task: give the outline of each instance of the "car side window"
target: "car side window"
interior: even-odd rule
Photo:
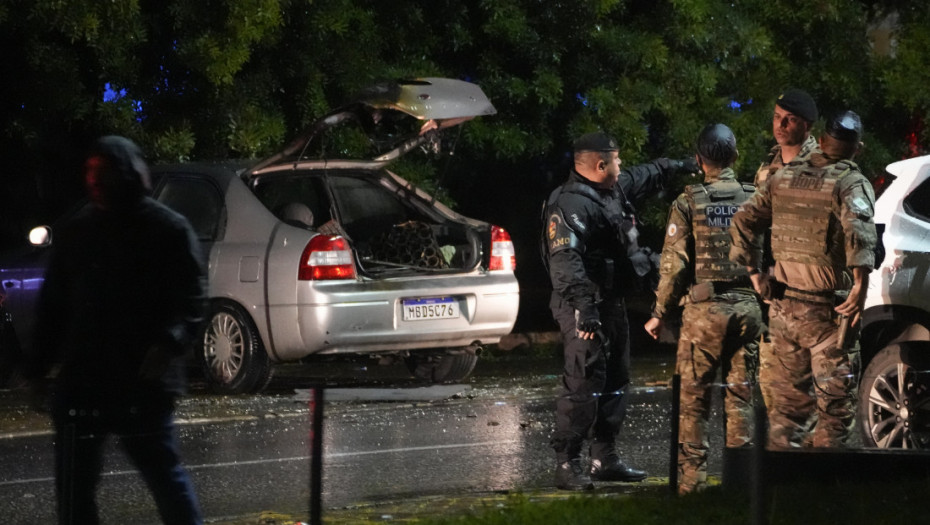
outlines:
[[[903,207],[905,212],[926,222],[930,222],[930,178],[928,178],[903,199]]]
[[[215,186],[206,180],[192,177],[167,177],[156,199],[186,217],[191,224],[200,241],[212,241],[217,239],[220,233],[223,220],[223,209],[221,196]]]

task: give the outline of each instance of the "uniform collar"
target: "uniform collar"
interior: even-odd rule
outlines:
[[[736,180],[736,175],[732,167],[727,167],[722,170],[716,175],[712,177],[706,176],[704,183],[708,184],[720,181]]]
[[[585,177],[578,172],[574,169],[571,170],[568,181],[571,182],[575,182],[584,184],[590,187],[596,191],[604,193],[610,193],[613,189],[608,189],[601,187]]]

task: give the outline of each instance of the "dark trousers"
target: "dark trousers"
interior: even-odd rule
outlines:
[[[173,422],[174,400],[169,395],[142,398],[120,393],[95,394],[59,392],[53,400],[53,417],[56,430],[56,475],[60,525],[94,525],[100,522],[94,494],[101,477],[105,439],[111,434],[119,436],[121,445],[137,468],[152,493],[163,523],[170,525],[199,525],[203,523],[198,501],[190,478],[180,463],[178,440]]]
[[[625,390],[630,382],[630,354],[629,325],[623,298],[606,299],[598,306],[604,334],[609,343],[605,346],[599,338],[584,340],[577,337],[574,309],[554,292],[550,304],[554,318],[560,327],[564,349],[564,365],[561,394],[556,403],[556,430],[551,441],[559,462],[579,457],[586,438],[591,440],[591,458],[602,459],[615,452],[614,443],[626,415],[627,401]]]

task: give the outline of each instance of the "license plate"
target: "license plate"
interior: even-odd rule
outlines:
[[[452,319],[461,317],[457,301],[451,297],[435,297],[433,298],[426,298],[404,299],[402,302],[402,315],[404,321],[434,320],[441,319]]]

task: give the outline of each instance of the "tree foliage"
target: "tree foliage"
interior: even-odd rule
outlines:
[[[887,162],[922,151],[930,138],[924,124],[930,112],[928,85],[930,46],[930,8],[924,1],[774,0],[435,0],[428,2],[363,0],[1,0],[0,39],[3,43],[0,142],[15,168],[1,176],[4,191],[32,191],[24,203],[63,200],[84,147],[96,135],[116,132],[137,139],[152,159],[169,161],[267,155],[321,114],[346,101],[352,93],[375,81],[398,77],[447,76],[478,82],[498,108],[498,115],[469,123],[463,132],[457,169],[439,166],[419,177],[436,187],[448,185],[464,194],[486,179],[460,180],[465,171],[508,176],[540,195],[564,175],[565,155],[573,136],[598,128],[618,136],[623,161],[630,164],[661,156],[691,156],[695,135],[707,123],[720,120],[735,129],[741,153],[736,169],[747,179],[772,144],[771,104],[785,86],[803,87],[815,96],[824,115],[845,107],[859,111],[865,123],[867,148],[860,160],[867,174],[878,174]],[[872,52],[873,28],[884,22],[894,43],[889,54]],[[23,209],[4,210],[5,215],[29,215],[45,208],[22,204]]]

